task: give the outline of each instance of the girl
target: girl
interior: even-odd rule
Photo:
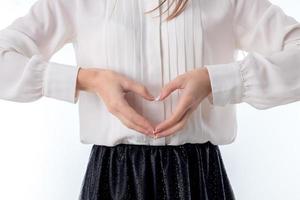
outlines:
[[[80,127],[80,141],[85,144],[93,144],[88,164],[79,197],[80,200],[117,199],[197,199],[224,200],[235,199],[218,146],[232,143],[236,137],[237,130],[236,119],[236,103],[246,102],[258,109],[264,109],[299,100],[300,94],[300,82],[298,78],[300,59],[300,29],[299,23],[267,0],[86,0],[38,0],[26,15],[20,17],[0,32],[0,98],[18,102],[32,102],[44,96],[79,105]],[[73,44],[77,62],[75,66],[50,61],[51,56],[67,43]],[[249,53],[242,61],[236,61],[235,55],[238,48]]]

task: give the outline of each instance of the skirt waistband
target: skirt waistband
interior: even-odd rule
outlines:
[[[182,148],[186,148],[194,146],[212,146],[216,147],[219,146],[212,143],[209,141],[208,141],[204,143],[186,143],[178,145],[155,145],[137,144],[127,144],[121,143],[114,146],[110,146],[102,145],[93,144],[93,147],[96,148],[104,148],[108,149],[117,148],[140,148],[163,149],[167,149]]]

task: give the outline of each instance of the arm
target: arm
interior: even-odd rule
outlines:
[[[209,65],[205,66],[208,70],[211,84],[212,91],[208,97],[209,101],[214,105],[223,106],[227,104],[231,104],[245,102],[258,109],[264,109],[293,102],[300,100],[300,24],[294,19],[288,16],[278,7],[272,4],[267,0],[232,0],[233,18],[234,21],[233,26],[236,37],[236,44],[237,48],[247,51],[248,55],[243,60],[224,64]]]
[[[12,24],[0,31],[0,98],[6,100],[21,102],[30,102],[38,99],[43,96],[65,101],[72,103],[76,103],[78,99],[76,87],[77,74],[80,67],[74,66],[52,62],[49,62],[50,57],[61,48],[65,44],[73,41],[76,35],[76,31],[71,12],[67,11],[74,11],[74,3],[65,1],[55,0],[38,0],[31,8],[29,12],[25,15],[16,19]]]

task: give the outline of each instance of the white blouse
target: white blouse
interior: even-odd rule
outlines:
[[[176,18],[168,22],[162,20],[167,16],[157,17],[159,10],[149,14],[142,13],[158,5],[161,0],[38,0],[26,15],[19,18],[0,32],[0,99],[18,102],[32,102],[44,96],[72,103],[78,103],[80,122],[80,139],[82,143],[112,146],[120,143],[158,145],[176,145],[186,143],[202,143],[209,141],[215,144],[228,144],[233,142],[236,137],[237,128],[236,119],[236,103],[246,102],[258,109],[264,109],[300,100],[300,25],[296,20],[288,16],[278,7],[265,0],[189,0],[184,12]],[[144,84],[153,95],[158,95],[161,87],[180,74],[197,67],[208,67],[213,92],[204,99],[190,117],[185,127],[173,135],[156,139],[126,127],[120,120],[109,112],[98,95],[84,91],[76,92],[76,80],[79,67],[85,68],[92,67],[106,68],[117,71]],[[161,102],[148,101],[132,93],[127,93],[128,102],[139,112],[151,121],[157,123],[169,117],[176,105],[181,93],[177,91]],[[73,66],[49,61],[52,55],[67,43],[73,43],[77,64]],[[236,53],[238,49],[246,50],[249,54],[241,61],[236,61]]]

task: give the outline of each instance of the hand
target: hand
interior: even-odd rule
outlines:
[[[116,116],[123,124],[129,128],[140,132],[153,137],[154,127],[151,123],[142,116],[135,111],[128,103],[124,97],[125,93],[131,91],[137,94],[150,101],[154,100],[154,98],[143,85],[132,80],[128,78],[123,75],[111,70],[106,69],[92,68],[88,68],[86,69],[80,68],[78,73],[77,82],[77,90],[83,90],[96,93],[104,102],[110,113]]]
[[[155,129],[155,138],[164,137],[170,135],[183,128],[186,123],[189,116],[197,107],[204,98],[211,92],[211,88],[209,76],[207,68],[203,67],[201,68],[197,68],[194,70],[189,71],[183,74],[178,76],[173,80],[167,84],[163,87],[160,93],[160,98],[156,100],[163,100],[174,91],[178,89],[183,89],[182,94],[176,107],[170,118],[158,124]]]

